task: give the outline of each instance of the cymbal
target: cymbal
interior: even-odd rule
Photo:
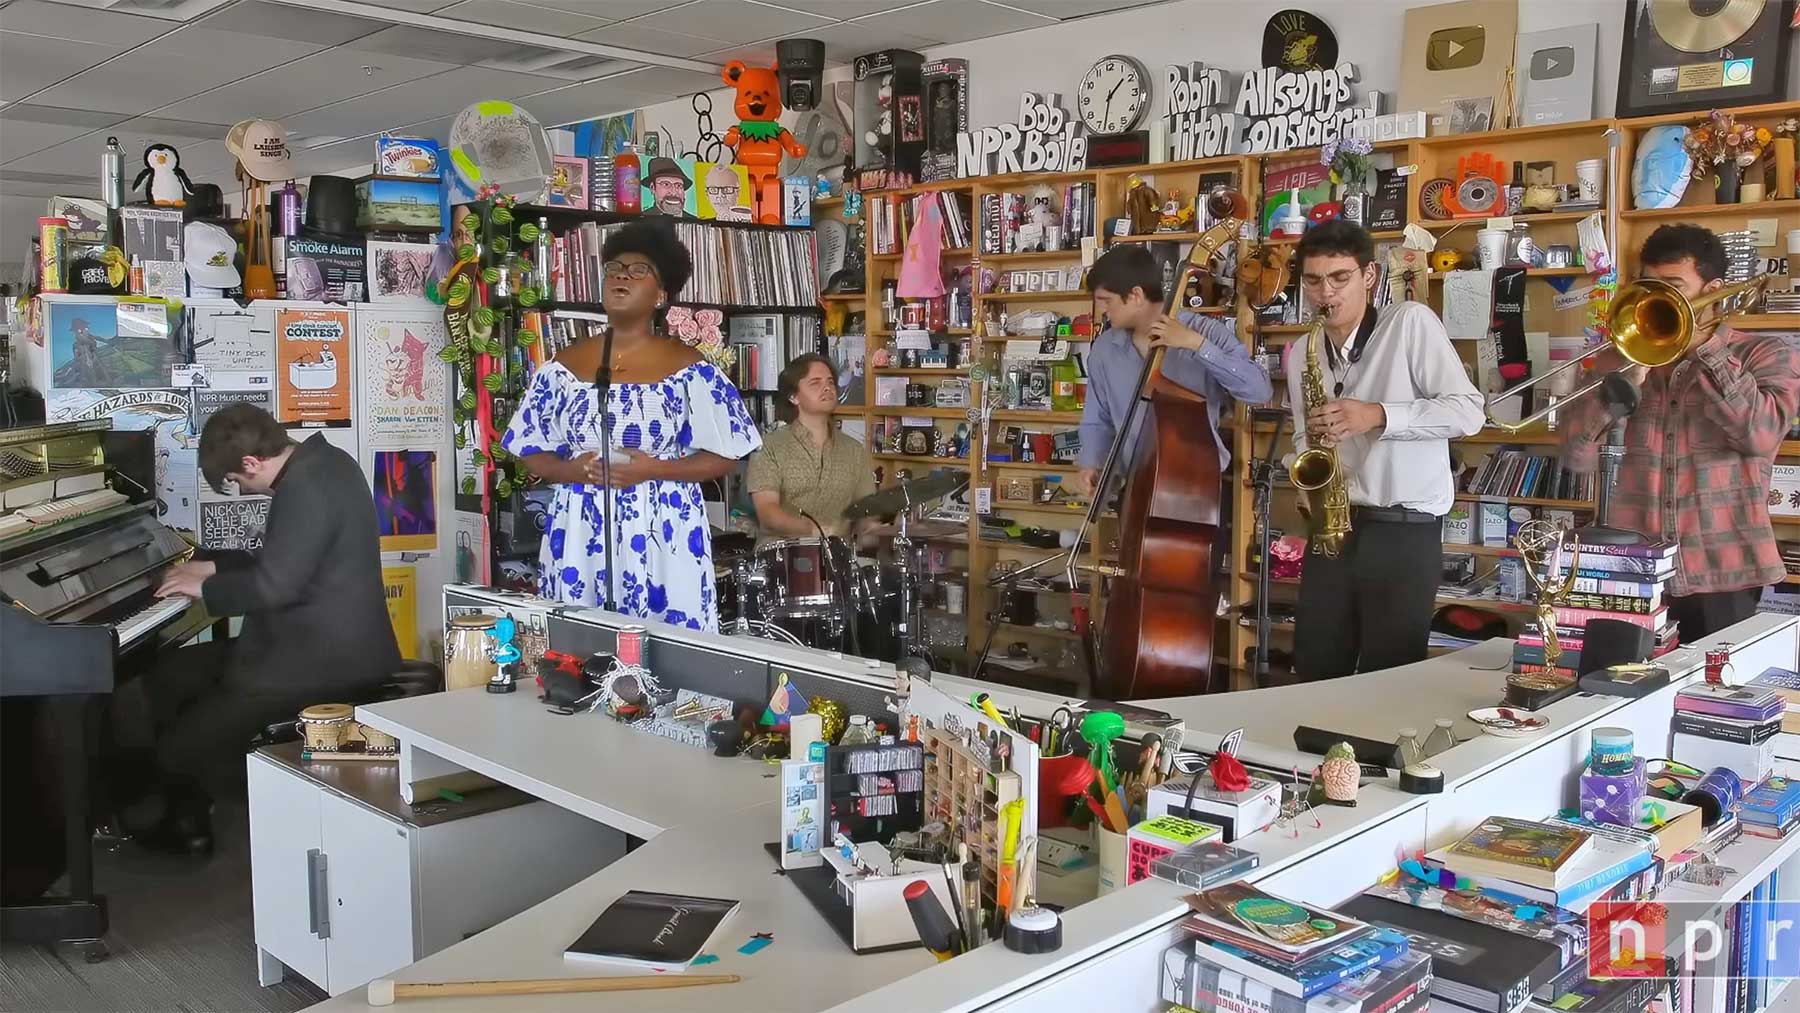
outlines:
[[[968,483],[967,475],[946,469],[934,471],[922,477],[904,481],[853,502],[845,509],[844,518],[851,519],[897,514],[909,505],[940,498],[956,492]]]

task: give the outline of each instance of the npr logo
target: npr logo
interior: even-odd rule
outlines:
[[[1800,901],[1751,902],[1740,905],[1665,900],[1637,902],[1597,902],[1587,911],[1589,977],[1597,979],[1672,977],[1691,967],[1699,978],[1757,978],[1782,979],[1800,976]]]

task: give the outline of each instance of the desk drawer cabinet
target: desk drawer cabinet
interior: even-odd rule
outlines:
[[[561,891],[624,853],[623,834],[504,786],[468,796],[464,803],[410,807],[399,801],[397,765],[372,763],[306,764],[299,760],[297,744],[263,749],[247,757],[254,921],[261,984],[281,981],[284,966],[334,995],[351,990],[486,928]]]

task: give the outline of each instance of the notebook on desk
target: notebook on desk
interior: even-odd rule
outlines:
[[[632,890],[612,903],[565,951],[566,958],[609,962],[666,971],[685,971],[694,958],[700,955],[725,921],[739,908],[739,901]]]

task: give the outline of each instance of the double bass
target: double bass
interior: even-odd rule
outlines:
[[[1139,415],[1149,409],[1152,439],[1129,476],[1119,512],[1119,556],[1102,623],[1098,666],[1092,665],[1096,695],[1115,700],[1188,695],[1224,689],[1213,684],[1213,645],[1217,596],[1214,586],[1214,546],[1220,539],[1221,466],[1212,423],[1204,397],[1164,377],[1159,368],[1165,349],[1161,345],[1150,350],[1137,384],[1138,394],[1115,433],[1066,564],[1066,574],[1073,588],[1080,549],[1103,509],[1110,481],[1125,455]],[[1178,277],[1165,295],[1164,316],[1174,321],[1189,279],[1238,233],[1250,210],[1241,192],[1219,188],[1208,197],[1207,208],[1216,223],[1197,239]]]

